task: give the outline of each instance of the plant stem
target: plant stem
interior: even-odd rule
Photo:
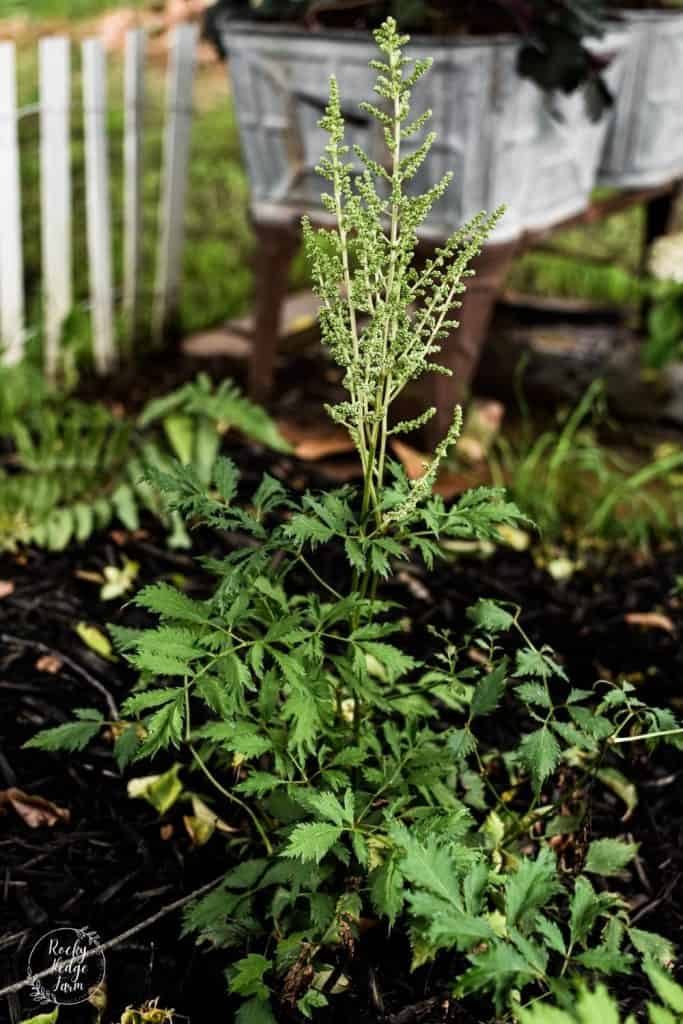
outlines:
[[[622,737],[614,737],[607,741],[612,745],[635,742],[664,737],[683,734],[683,728],[674,728],[676,729],[661,730],[634,736]]]
[[[273,848],[263,826],[248,805],[220,784],[213,775],[200,756],[191,742],[188,746],[193,757],[207,778],[211,783],[224,797],[238,806],[248,815],[258,832],[269,856],[273,854]]]

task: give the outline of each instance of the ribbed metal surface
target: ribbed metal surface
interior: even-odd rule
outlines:
[[[662,184],[683,173],[683,13],[651,12],[625,12],[631,31],[631,40],[627,51],[625,72],[621,88],[618,93],[606,148],[600,171],[600,182],[620,187],[648,187]]]
[[[482,209],[490,211],[503,204],[508,208],[492,240],[503,242],[516,239],[525,228],[543,228],[584,209],[588,203],[607,129],[607,117],[597,124],[588,122],[581,93],[556,98],[552,111],[548,97],[532,82],[520,78],[515,70],[519,42],[512,36],[482,40],[415,40],[408,55],[431,55],[434,67],[415,87],[413,109],[415,116],[428,107],[434,111],[430,125],[439,137],[413,183],[418,192],[436,183],[449,170],[455,175],[447,194],[434,206],[422,233],[445,237]],[[376,159],[385,160],[383,140],[375,121],[359,123],[357,105],[361,99],[377,100],[372,88],[376,76],[367,63],[377,55],[374,45],[364,34],[309,34],[229,21],[223,23],[222,39],[230,57],[230,71],[255,211],[277,206],[317,208],[326,183],[314,172],[327,138],[317,124],[326,102],[330,73],[338,78],[345,113],[357,116],[348,126],[347,142],[358,143]],[[599,45],[614,52],[623,47],[622,32]],[[618,57],[607,71],[613,85],[618,87],[621,65]]]

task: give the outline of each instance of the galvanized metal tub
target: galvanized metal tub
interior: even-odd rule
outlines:
[[[621,87],[617,94],[611,125],[600,169],[600,182],[607,185],[630,188],[657,186],[683,174],[683,12],[651,11],[624,11],[623,16],[631,29],[630,42],[626,52],[625,69]]]
[[[513,35],[484,38],[414,37],[408,55],[433,57],[433,68],[415,87],[413,111],[418,114],[428,107],[434,112],[430,125],[439,136],[412,186],[418,191],[432,185],[448,170],[455,174],[447,194],[435,205],[421,233],[426,237],[443,238],[481,210],[493,210],[503,203],[508,208],[491,241],[513,242],[527,228],[543,228],[581,211],[589,201],[607,128],[607,119],[591,124],[579,93],[550,100],[537,86],[516,73],[519,39]],[[367,32],[310,32],[225,19],[221,24],[221,37],[227,53],[243,148],[251,184],[253,209],[259,216],[277,215],[278,209],[318,208],[327,183],[314,172],[328,138],[317,124],[327,101],[329,75],[337,76],[348,126],[347,142],[358,143],[378,161],[386,157],[380,128],[357,110],[360,99],[377,99],[372,89],[376,76],[367,63],[378,54]],[[619,31],[598,46],[615,51],[622,49],[626,34]],[[617,58],[607,71],[613,88],[618,84],[621,66]]]

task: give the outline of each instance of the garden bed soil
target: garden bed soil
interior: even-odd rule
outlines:
[[[123,663],[105,660],[82,642],[74,630],[81,620],[104,629],[108,621],[140,626],[146,615],[135,607],[100,601],[98,585],[78,574],[121,563],[123,555],[141,564],[136,585],[181,574],[190,593],[202,596],[211,585],[187,554],[167,551],[160,528],[150,521],[133,535],[117,529],[95,535],[88,543],[51,556],[35,550],[0,557],[0,581],[6,581],[0,611],[0,790],[14,786],[67,808],[70,821],[33,829],[8,809],[0,821],[0,988],[26,976],[27,954],[36,939],[58,925],[93,928],[105,940],[118,935],[226,870],[225,844],[216,834],[203,849],[193,848],[177,806],[162,820],[145,801],[129,799],[105,740],[69,756],[22,750],[21,744],[40,728],[68,720],[74,707],[120,703],[135,677]],[[416,565],[391,584],[390,593],[409,605],[414,643],[423,654],[428,624],[462,629],[467,609],[480,595],[515,602],[524,607],[523,624],[533,640],[553,645],[574,684],[589,687],[597,678],[629,677],[652,705],[681,704],[683,610],[673,590],[676,577],[683,575],[683,549],[662,550],[648,560],[618,560],[559,583],[535,565],[531,554],[501,549],[487,559],[457,558],[427,578]],[[683,948],[683,906],[679,889],[683,873],[683,817],[679,796],[681,758],[662,750],[651,760],[635,751],[627,771],[639,784],[640,802],[627,822],[618,823],[624,808],[612,794],[597,793],[592,810],[593,837],[623,831],[641,844],[635,868],[616,881],[641,927],[659,930]],[[159,996],[159,1006],[174,1007],[180,1020],[203,1021],[210,1006],[212,1019],[230,1020],[233,1010],[223,976],[231,954],[199,951],[190,938],[179,938],[179,915],[176,911],[107,952],[108,1021],[118,1020],[123,1007]],[[348,966],[353,986],[323,1016],[329,1022],[404,1024],[419,1021],[453,1021],[472,1024],[488,1014],[458,1005],[448,994],[456,966],[447,957],[411,975],[408,943],[376,926],[365,931]],[[301,486],[322,484],[307,465],[242,444],[232,451],[250,486],[266,468]],[[26,989],[0,1006],[0,1021],[18,1022],[38,1010]],[[614,985],[627,1006],[642,1006],[646,990],[636,978],[620,978]],[[63,1007],[59,1024],[78,1024],[95,1019],[91,1006]],[[235,541],[200,533],[196,551],[218,554]],[[127,776],[165,770],[167,761],[128,770]],[[335,571],[335,553],[323,571]]]
[[[22,750],[22,744],[39,729],[71,719],[73,707],[119,705],[136,677],[121,661],[107,661],[83,643],[74,630],[79,621],[105,629],[108,621],[138,627],[148,620],[140,609],[100,600],[98,584],[82,576],[130,559],[140,564],[136,587],[165,577],[200,598],[211,591],[211,582],[198,568],[193,555],[225,553],[237,540],[200,531],[191,554],[167,550],[162,529],[151,519],[136,533],[111,528],[57,555],[34,550],[0,556],[0,790],[15,786],[69,810],[69,821],[33,830],[6,805],[0,826],[0,989],[26,976],[28,954],[34,941],[56,926],[88,927],[107,940],[124,932],[220,875],[228,866],[224,844],[216,834],[204,848],[194,848],[182,821],[182,804],[161,819],[147,803],[127,797],[126,778],[165,770],[171,761],[131,768],[121,778],[105,740],[69,756]],[[559,583],[535,564],[531,553],[500,549],[489,558],[457,557],[428,576],[415,564],[388,585],[388,593],[409,607],[412,629],[407,641],[421,657],[428,657],[429,625],[464,630],[466,609],[482,595],[523,606],[523,624],[534,641],[554,646],[573,684],[588,687],[598,678],[626,676],[640,688],[649,704],[681,707],[683,601],[672,594],[676,578],[683,575],[683,548],[669,548],[648,559],[618,554]],[[641,843],[637,865],[617,882],[642,927],[662,932],[683,949],[683,821],[677,785],[683,774],[679,756],[661,749],[652,761],[632,748],[628,773],[639,785],[640,801],[629,821],[618,823],[624,808],[613,794],[597,793],[592,808],[593,837],[622,831]],[[230,952],[199,950],[190,937],[180,937],[180,913],[175,911],[107,951],[108,1022],[118,1021],[122,1008],[159,997],[159,1006],[175,1008],[179,1020],[204,1021],[208,1005],[216,1018],[230,1020],[235,1008],[228,996],[224,974]],[[449,957],[411,974],[409,945],[399,935],[374,926],[362,934],[353,958],[344,966],[353,980],[349,991],[322,1014],[329,1024],[407,1024],[448,1021],[469,1024],[491,1019],[488,1006],[460,1006],[448,994],[457,967]],[[321,405],[339,398],[338,374],[323,361],[317,343],[314,350],[283,363],[271,412],[279,418],[295,418],[302,431],[319,432]],[[204,369],[219,379],[229,371],[239,382],[243,368],[239,361],[169,358],[115,377],[108,388],[108,403],[135,414],[154,395],[165,393]],[[329,487],[332,479],[348,480],[349,454],[313,463],[234,441],[227,452],[240,466],[245,494],[250,494],[266,470],[296,489]],[[15,1024],[39,1010],[27,989],[0,1003],[0,1024]],[[641,1007],[648,994],[637,977],[617,979],[616,989],[626,1007]],[[61,1008],[60,1024],[93,1022],[94,1010],[87,1004]],[[322,571],[331,578],[346,571],[342,553],[324,549]],[[101,384],[85,380],[80,397],[100,398]],[[491,728],[510,729],[503,716]],[[282,1009],[282,1022],[294,1019]]]

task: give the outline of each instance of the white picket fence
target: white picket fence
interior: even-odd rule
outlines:
[[[72,45],[66,37],[53,36],[39,41],[39,103],[34,107],[17,107],[16,51],[13,42],[0,42],[0,345],[6,365],[22,359],[27,335],[22,243],[19,118],[39,117],[41,254],[45,371],[53,379],[58,371],[64,322],[73,307],[71,127],[72,123]],[[124,68],[123,187],[123,280],[117,290],[114,281],[110,195],[110,160],[107,127],[107,57],[101,40],[93,37],[82,42],[81,49],[88,271],[94,366],[99,374],[111,373],[119,361],[115,328],[115,296],[120,294],[125,323],[133,330],[139,310],[142,249],[142,165],[145,124],[146,34],[137,28],[126,35]],[[185,22],[174,29],[167,80],[161,192],[158,216],[156,274],[151,322],[153,334],[158,341],[176,311],[181,270],[194,74],[199,26]]]

